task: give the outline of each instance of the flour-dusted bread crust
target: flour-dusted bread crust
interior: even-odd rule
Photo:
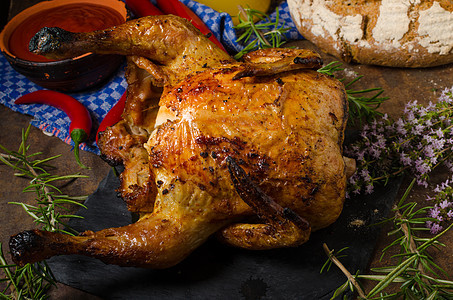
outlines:
[[[298,29],[302,35],[323,50],[347,62],[397,67],[426,67],[442,65],[453,62],[453,1],[449,0],[288,0],[291,15]]]

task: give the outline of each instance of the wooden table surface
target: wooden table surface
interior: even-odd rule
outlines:
[[[381,87],[385,90],[384,96],[391,98],[381,106],[380,111],[388,113],[392,118],[397,118],[402,115],[403,108],[408,101],[416,100],[424,105],[431,101],[435,102],[442,90],[453,86],[453,64],[439,67],[420,69],[409,69],[345,64],[344,76],[349,77],[353,74],[365,75],[356,85],[356,89],[362,88]],[[32,195],[21,193],[22,188],[28,184],[26,179],[15,177],[12,170],[4,165],[0,165],[0,241],[3,245],[3,252],[8,253],[7,243],[11,235],[36,226],[20,207],[7,203],[14,201],[19,201],[32,203]],[[71,147],[55,137],[46,136],[39,129],[32,127],[29,142],[32,152],[42,151],[49,156],[59,154],[63,155],[54,162],[57,174],[69,174],[79,169],[74,161]],[[64,193],[71,195],[87,195],[93,192],[99,183],[109,171],[110,167],[96,155],[81,151],[81,160],[92,169],[81,171],[90,178],[77,180],[61,187]],[[20,143],[21,130],[28,126],[31,117],[15,113],[0,104],[0,144],[9,149],[16,150]],[[452,279],[453,275],[453,230],[441,239],[447,245],[442,252],[433,253],[439,265],[449,272]],[[410,196],[410,200],[418,202],[422,205],[426,204],[425,200],[435,186],[446,179],[449,174],[446,170],[438,170],[431,177],[430,186],[426,189],[417,186]],[[51,299],[87,299],[96,298],[60,284],[60,288],[51,290]],[[387,259],[379,263],[380,251],[388,244],[389,240],[386,234],[388,228],[384,227],[374,255],[370,262],[371,267],[385,265]],[[300,47],[307,47],[320,51],[308,41],[297,41],[290,44]],[[328,62],[336,59],[328,55],[323,54],[324,60]],[[13,5],[10,15],[17,13],[18,8]],[[22,1],[25,6],[38,1]],[[404,189],[406,182],[404,182],[400,194]]]

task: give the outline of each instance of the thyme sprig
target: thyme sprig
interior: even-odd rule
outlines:
[[[65,182],[88,177],[80,174],[64,175],[53,175],[48,171],[54,168],[49,164],[61,155],[41,159],[42,152],[38,152],[29,154],[30,147],[27,143],[31,126],[21,133],[22,139],[18,151],[11,151],[0,144],[0,163],[13,168],[15,176],[23,177],[30,179],[30,184],[23,189],[23,193],[35,193],[35,205],[18,202],[9,202],[23,208],[43,230],[63,232],[72,235],[76,232],[68,227],[64,220],[79,217],[65,212],[69,211],[68,205],[86,207],[80,202],[86,199],[86,196],[78,197],[72,197],[63,194],[56,184],[58,182]],[[0,269],[6,276],[1,280],[6,286],[0,293],[0,299],[46,299],[46,290],[56,282],[46,261],[33,264],[27,264],[22,267],[7,264],[0,245]]]
[[[441,166],[453,171],[453,88],[443,90],[436,103],[430,103],[425,106],[413,101],[407,103],[402,117],[395,121],[385,115],[369,124],[364,126],[357,141],[345,147],[345,154],[357,161],[357,172],[349,179],[348,190],[348,196],[362,193],[369,194],[373,192],[375,183],[384,183],[393,178],[402,174],[413,176],[418,184],[427,187],[431,172]],[[448,176],[443,183],[434,189],[436,196],[427,198],[434,206],[428,210],[428,215],[434,219],[425,223],[434,235],[453,221],[453,198],[452,177]]]
[[[276,12],[276,18],[273,22],[268,15],[258,10],[239,6],[240,13],[238,16],[239,23],[234,28],[243,33],[237,38],[237,42],[245,44],[244,48],[234,56],[235,59],[239,59],[245,54],[252,51],[260,49],[280,47],[287,42],[284,35],[290,28],[283,25],[279,26],[279,11],[277,7]],[[259,20],[256,23],[255,20]]]

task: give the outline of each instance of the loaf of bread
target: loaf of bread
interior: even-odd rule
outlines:
[[[453,62],[453,0],[287,0],[291,15],[300,33],[324,51],[347,62],[396,67],[428,67],[441,65]]]

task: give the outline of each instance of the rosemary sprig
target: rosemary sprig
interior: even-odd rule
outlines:
[[[347,83],[345,82],[345,78],[336,78],[344,84],[349,105],[349,115],[348,122],[351,126],[362,125],[362,122],[369,122],[382,115],[382,113],[377,110],[384,101],[388,100],[388,97],[380,97],[384,90],[381,88],[373,88],[358,90],[351,89],[351,86],[360,80],[364,76],[362,75],[356,77],[351,81]],[[344,70],[341,63],[337,61],[334,61],[317,70],[318,72],[330,76],[334,77],[337,72]]]
[[[56,184],[58,182],[86,178],[87,176],[76,174],[59,176],[50,174],[49,170],[53,168],[49,163],[60,156],[59,155],[41,159],[37,158],[43,153],[28,153],[30,147],[27,142],[31,126],[22,131],[22,139],[18,151],[11,151],[0,145],[0,162],[14,170],[16,176],[30,179],[30,184],[23,189],[23,193],[35,193],[35,205],[18,202],[10,202],[11,204],[20,205],[34,220],[43,230],[63,232],[69,234],[77,233],[63,222],[68,218],[79,217],[65,212],[69,210],[68,205],[85,206],[80,202],[86,199],[86,196],[78,197],[71,197],[63,194]],[[6,286],[0,293],[0,299],[47,299],[45,292],[55,281],[50,269],[45,261],[34,264],[28,264],[22,267],[8,264],[3,254],[0,242],[0,270],[6,275],[0,279]]]
[[[28,264],[22,267],[18,267],[14,265],[8,265],[4,256],[2,249],[2,245],[0,242],[0,268],[5,274],[5,278],[0,280],[0,282],[5,282],[6,284],[4,289],[0,291],[0,299],[33,299],[35,300],[47,298],[46,292],[50,287],[51,285],[55,285],[55,279],[48,266],[45,261],[40,262],[32,265]],[[15,267],[14,271],[10,270]]]
[[[279,26],[279,11],[277,7],[276,12],[276,17],[275,21],[271,21],[270,17],[267,14],[257,10],[249,8],[244,8],[239,5],[240,13],[238,16],[239,24],[234,27],[234,28],[243,33],[237,38],[237,42],[241,42],[245,45],[244,49],[237,53],[234,57],[236,59],[240,59],[244,54],[258,49],[273,48],[282,46],[286,41],[284,34],[290,29],[289,27]],[[255,20],[259,20],[255,24]]]
[[[395,236],[395,240],[382,251],[384,256],[392,246],[399,246],[400,252],[392,257],[399,262],[395,265],[382,268],[374,268],[370,270],[373,274],[360,274],[352,275],[331,250],[324,246],[328,258],[328,262],[337,265],[347,278],[346,282],[335,291],[332,299],[344,293],[348,288],[352,291],[357,291],[361,299],[453,299],[453,281],[442,279],[447,273],[441,267],[437,265],[429,254],[429,249],[433,247],[441,247],[446,246],[439,242],[439,238],[452,228],[453,224],[432,238],[421,238],[417,236],[416,232],[425,230],[424,223],[431,218],[422,217],[428,208],[416,209],[417,204],[413,202],[405,203],[407,196],[415,183],[415,179],[409,186],[397,206],[393,209],[394,215],[387,221],[392,221],[395,227],[388,235]],[[368,292],[364,291],[359,282],[364,280],[377,281],[376,285]],[[391,293],[388,290],[391,284],[397,284],[398,288],[393,288]]]

